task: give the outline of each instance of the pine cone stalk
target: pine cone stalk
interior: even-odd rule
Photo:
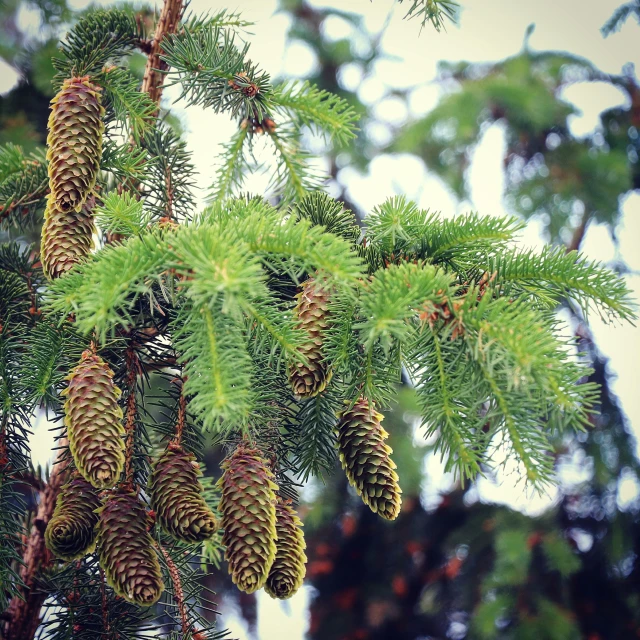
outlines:
[[[214,535],[218,527],[215,516],[205,501],[202,495],[203,488],[199,481],[202,473],[194,455],[186,452],[178,445],[172,443],[155,462],[149,483],[152,508],[155,512],[157,521],[169,534],[182,541],[193,543],[208,539]]]
[[[47,547],[56,557],[68,561],[80,558],[86,554],[92,552],[95,547],[95,526],[98,521],[96,511],[101,505],[99,495],[95,488],[82,477],[76,477],[62,487],[58,495],[53,515],[45,531],[45,542]]]
[[[396,466],[390,457],[392,450],[385,442],[389,435],[381,425],[383,416],[362,396],[352,408],[342,413],[336,427],[339,456],[344,470],[350,483],[373,512],[389,520],[394,520],[399,513],[401,502]]]
[[[220,509],[222,526],[224,530],[222,542],[226,546],[225,557],[232,580],[243,592],[252,593],[264,586],[276,555],[276,501],[275,490],[279,489],[273,481],[273,474],[259,451],[246,443],[241,443],[235,450],[222,464],[224,472],[218,483],[221,492]]]
[[[97,527],[97,548],[100,565],[103,569],[108,583],[116,593],[130,602],[143,606],[149,606],[157,602],[164,588],[160,567],[149,530],[153,524],[144,506],[132,491],[126,488],[120,488],[108,497],[103,507],[98,510],[99,520]]]
[[[69,385],[63,393],[67,398],[64,406],[69,446],[76,466],[81,475],[96,488],[103,489],[113,487],[121,475],[125,463],[123,415],[117,401],[121,394],[120,390],[113,382],[113,372],[100,356],[87,350],[83,354],[81,360],[68,377]]]
[[[300,293],[297,295],[298,301],[294,312],[299,321],[298,328],[307,333],[308,340],[300,349],[301,354],[306,357],[306,362],[296,362],[291,365],[289,371],[289,378],[295,395],[301,398],[310,398],[315,396],[325,389],[331,378],[332,372],[323,359],[322,348],[324,331],[328,328],[328,314],[329,292],[311,277],[302,284]]]
[[[295,511],[288,502],[279,497],[276,506],[277,551],[275,560],[272,566],[264,589],[272,598],[287,599],[294,595],[303,583],[306,570],[306,564],[307,558],[304,552],[306,545],[302,529],[302,524]]]

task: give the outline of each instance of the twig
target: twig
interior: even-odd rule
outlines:
[[[126,355],[127,383],[128,394],[126,402],[125,427],[126,435],[125,464],[125,479],[129,484],[133,484],[133,461],[135,438],[135,424],[137,408],[136,405],[136,384],[138,369],[138,358],[132,346],[128,347]]]
[[[575,230],[569,243],[566,248],[567,253],[573,251],[579,250],[586,234],[586,231],[591,218],[591,215],[585,210],[578,226]]]
[[[175,33],[182,12],[183,0],[165,0],[163,5],[147,60],[142,85],[142,91],[147,93],[158,106],[162,93],[165,72],[169,66],[159,58],[162,52],[161,44],[166,35]],[[159,108],[156,109],[156,115]]]
[[[183,393],[182,386],[184,381],[180,380],[181,387],[180,392],[179,402],[175,435],[173,442],[177,445],[181,444],[182,437],[186,420],[186,399]]]
[[[178,606],[181,619],[182,633],[185,637],[191,630],[191,626],[189,623],[187,612],[184,600],[184,595],[181,583],[179,572],[171,557],[161,544],[157,542],[157,545],[162,554],[165,559],[174,588],[174,598]]]
[[[12,599],[7,610],[7,622],[5,626],[3,638],[7,640],[32,640],[41,621],[41,609],[48,592],[37,588],[38,578],[42,571],[48,569],[53,563],[53,557],[46,547],[44,540],[44,532],[53,512],[58,494],[67,477],[67,465],[62,460],[64,448],[59,449],[48,482],[39,493],[37,511],[31,531],[25,543],[23,553],[23,564],[20,569],[20,579],[22,583],[19,588],[20,595]]]
[[[100,567],[99,570],[101,586],[101,597],[102,611],[103,623],[104,629],[107,634],[110,634],[110,625],[108,613],[105,576],[102,567]]]

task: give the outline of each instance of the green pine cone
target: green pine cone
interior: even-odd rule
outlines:
[[[218,529],[216,518],[202,496],[203,489],[198,479],[203,475],[194,455],[184,452],[180,446],[171,444],[155,463],[149,480],[151,507],[155,512],[157,521],[169,534],[182,541],[193,543],[211,538]]]
[[[92,551],[95,547],[95,526],[98,520],[98,516],[95,512],[101,505],[98,493],[93,486],[81,477],[76,477],[62,487],[57,498],[53,515],[45,531],[45,542],[48,549],[57,557],[67,561],[77,559]]]
[[[275,560],[272,566],[264,589],[272,598],[287,599],[294,595],[303,583],[306,570],[306,564],[307,558],[304,552],[306,545],[301,527],[303,526],[295,511],[289,504],[278,497],[276,508],[277,551]]]
[[[104,110],[101,105],[101,89],[90,82],[88,77],[74,77],[64,81],[62,88],[51,102],[51,111],[48,122],[47,153],[49,180],[50,189],[56,209],[62,212],[79,211],[95,186],[101,158],[104,126],[103,120]]]
[[[149,606],[157,602],[164,588],[161,571],[157,556],[153,548],[153,540],[149,532],[153,522],[142,504],[133,492],[121,488],[108,497],[103,507],[98,510],[99,518],[97,526],[97,548],[100,565],[103,569],[108,583],[118,595],[135,604],[142,606]]]
[[[93,246],[93,234],[95,230],[92,212],[95,200],[91,196],[79,211],[72,210],[64,212],[57,208],[56,204],[50,194],[47,201],[41,236],[41,260],[45,274],[51,279],[59,277],[84,260],[90,253]]]
[[[103,489],[113,487],[118,481],[123,469],[125,460],[123,416],[122,411],[116,402],[122,393],[112,380],[114,374],[106,363],[97,355],[85,350],[80,361],[68,377],[69,384],[63,395],[68,396],[65,405],[65,423],[71,452],[76,466],[81,475],[96,488]]]
[[[321,286],[311,277],[303,283],[300,292],[297,296],[298,302],[294,312],[299,321],[298,328],[306,332],[309,340],[300,348],[300,352],[308,359],[306,363],[298,362],[291,365],[289,369],[289,379],[295,395],[301,398],[311,398],[324,390],[331,379],[332,372],[323,360],[322,348],[324,331],[328,328],[327,316],[328,310],[329,292]]]
[[[350,483],[373,512],[389,520],[394,520],[399,513],[401,502],[401,490],[398,484],[398,476],[395,471],[396,467],[390,457],[392,450],[385,442],[388,434],[381,425],[383,416],[374,409],[365,398],[360,398],[353,408],[342,413],[336,428],[340,460]]]
[[[224,472],[218,483],[221,490],[221,498],[219,507],[221,514],[221,524],[224,530],[222,542],[226,546],[225,557],[232,580],[243,592],[252,593],[263,586],[268,576],[276,555],[276,497],[274,492],[278,488],[272,480],[273,474],[258,450],[242,442],[236,449],[222,464]]]

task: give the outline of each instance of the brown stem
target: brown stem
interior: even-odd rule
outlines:
[[[164,71],[168,70],[168,65],[160,59],[162,41],[166,35],[175,33],[183,9],[183,0],[165,0],[155,31],[145,69],[142,85],[142,91],[147,93],[158,106],[161,98],[164,78]]]
[[[585,210],[578,226],[575,230],[569,243],[566,247],[567,253],[575,250],[575,251],[579,250],[586,234],[587,228],[591,218],[591,215]]]
[[[182,634],[186,636],[191,629],[184,600],[184,595],[181,583],[179,572],[171,557],[165,549],[158,542],[157,545],[162,554],[165,559],[174,588],[174,597],[179,609],[181,620]]]
[[[103,627],[107,634],[110,634],[110,625],[108,613],[108,608],[106,590],[106,584],[104,572],[101,566],[99,570],[100,575],[101,591],[101,601],[102,609]]]
[[[181,387],[181,391],[179,399],[179,402],[175,435],[173,442],[177,445],[181,444],[182,437],[186,420],[186,399],[182,391],[182,387],[183,381],[180,381]]]
[[[67,477],[67,465],[61,461],[63,449],[60,449],[50,475],[49,481],[38,494],[38,506],[32,528],[25,541],[22,555],[24,564],[20,567],[20,577],[22,584],[19,588],[20,597],[14,597],[9,604],[6,614],[7,621],[4,628],[3,640],[32,640],[41,621],[41,608],[48,594],[45,590],[38,589],[38,579],[41,572],[52,566],[54,558],[45,546],[44,532],[53,512],[57,496]]]
[[[136,384],[138,368],[138,358],[132,346],[127,349],[126,358],[128,396],[126,402],[125,426],[126,436],[125,463],[125,477],[127,483],[133,484],[133,462],[135,438],[135,423],[137,410],[136,403]]]

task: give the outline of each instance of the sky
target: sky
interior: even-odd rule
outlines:
[[[347,69],[342,81],[358,88],[360,97],[381,117],[397,124],[426,113],[436,104],[442,91],[434,81],[439,60],[495,61],[521,50],[527,26],[536,25],[528,44],[533,49],[560,49],[589,58],[604,72],[619,74],[628,62],[640,68],[639,28],[632,19],[620,32],[603,39],[600,28],[619,4],[618,0],[541,0],[525,2],[510,0],[464,0],[459,26],[450,26],[440,34],[427,27],[421,33],[418,21],[403,21],[404,9],[389,0],[337,0],[333,3],[312,2],[318,6],[331,5],[365,15],[367,29],[377,33],[389,20],[381,45],[390,58],[379,62],[370,76],[364,79],[357,69]],[[365,211],[391,196],[402,193],[433,210],[440,210],[446,217],[471,209],[494,215],[504,213],[502,164],[505,140],[500,124],[489,127],[476,151],[470,170],[471,202],[458,203],[438,179],[428,173],[420,160],[406,156],[381,155],[373,160],[366,175],[348,167],[343,169],[339,179],[348,185],[348,196]],[[191,12],[214,12],[220,8],[237,9],[256,24],[250,29],[251,57],[274,76],[305,76],[315,65],[312,51],[302,44],[286,47],[287,16],[276,12],[276,0],[247,0],[230,4],[213,0],[191,0]],[[616,376],[613,385],[636,435],[640,436],[640,366],[640,329],[629,325],[609,327],[594,318],[591,324],[598,346],[610,360],[610,371]],[[198,182],[203,197],[213,180],[218,145],[228,139],[235,127],[228,117],[178,103],[173,107],[185,127],[188,147],[200,172]],[[259,638],[302,639],[306,623],[305,608],[310,591],[306,587],[283,606],[265,596],[259,599]],[[575,135],[586,135],[596,128],[600,111],[625,101],[619,91],[600,83],[580,83],[569,88],[563,96],[581,111],[569,123]],[[621,257],[635,274],[626,277],[636,299],[640,297],[640,194],[634,193],[621,202],[622,217],[617,232]],[[514,485],[514,474],[478,482],[477,498],[507,503],[529,513],[538,513],[554,501],[556,494],[533,496]],[[587,233],[582,250],[588,257],[611,262],[616,252],[606,228],[592,224]],[[434,502],[451,481],[433,459],[428,461],[424,500]],[[48,460],[51,442],[43,421],[33,437],[34,458],[43,464]],[[245,638],[247,633],[239,617],[227,609],[224,621],[234,637]],[[348,24],[336,18],[326,25],[328,37],[353,37]],[[387,94],[394,88],[414,86],[409,110]],[[542,247],[538,226],[534,221],[522,236],[522,245]],[[620,487],[619,503],[624,507],[639,491],[632,480]],[[0,93],[11,87],[16,79],[7,68],[0,68]],[[37,30],[32,14],[25,10],[21,23]],[[581,470],[567,471],[566,482],[579,481]],[[247,186],[258,193],[266,185],[258,179]],[[78,8],[85,6],[83,0],[73,0]],[[383,126],[374,135],[386,135]],[[168,90],[167,100],[178,94]]]

